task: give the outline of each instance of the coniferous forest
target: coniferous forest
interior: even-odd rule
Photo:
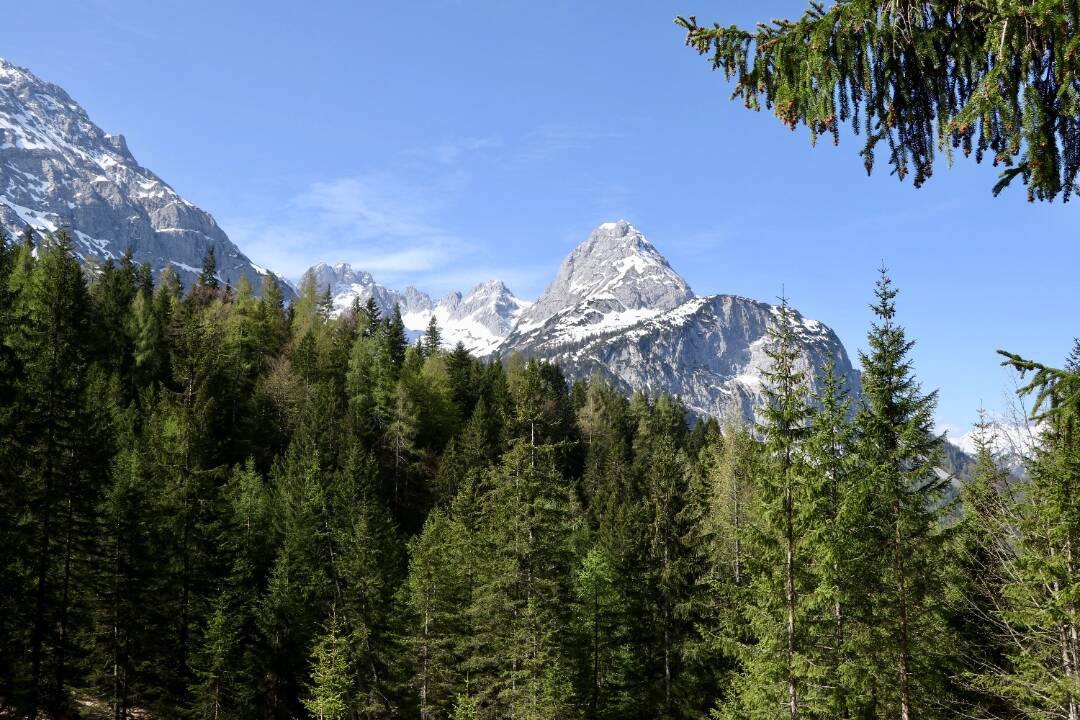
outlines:
[[[0,261],[0,714],[11,717],[222,718],[642,718],[1077,718],[1080,713],[1080,574],[1073,547],[1080,538],[1080,350],[1056,369],[1007,355],[1029,384],[1042,434],[1022,473],[1005,470],[984,427],[974,468],[962,481],[942,470],[943,442],[932,430],[936,395],[917,381],[893,283],[885,272],[866,296],[872,307],[858,398],[829,376],[820,395],[811,395],[785,303],[770,334],[767,398],[758,423],[692,419],[675,398],[622,395],[599,381],[568,384],[558,367],[517,357],[489,363],[441,346],[436,323],[414,346],[397,314],[383,318],[373,302],[332,318],[329,298],[308,282],[289,306],[272,275],[261,289],[219,282],[212,254],[197,285],[184,289],[168,269],[157,278],[127,258],[88,272],[63,234],[4,240]]]

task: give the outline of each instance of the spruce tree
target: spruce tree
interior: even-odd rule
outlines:
[[[979,686],[1016,709],[1022,718],[1080,717],[1080,632],[1077,628],[1077,599],[1080,595],[1080,579],[1073,553],[1080,536],[1080,445],[1076,426],[1080,411],[1080,341],[1077,341],[1063,369],[1053,368],[1005,353],[1007,364],[1034,378],[1020,389],[1021,394],[1036,396],[1032,416],[1043,425],[1028,469],[1028,480],[1019,487],[1009,508],[1010,544],[1016,555],[1005,564],[1001,591],[1004,601],[996,616],[1002,636],[1007,640],[1005,661],[979,676]]]
[[[312,653],[312,679],[308,695],[303,702],[304,706],[316,720],[344,720],[354,713],[352,699],[353,689],[351,685],[346,654],[346,649],[336,617],[332,613],[325,633],[318,641]]]
[[[217,273],[217,265],[214,246],[210,246],[205,253],[197,283],[198,287],[204,288],[212,293],[218,290],[220,283]]]
[[[395,306],[391,316],[387,320],[384,338],[387,346],[387,351],[395,367],[400,369],[405,359],[405,355],[408,342],[404,325],[402,318],[400,306]]]
[[[910,354],[913,344],[896,320],[896,290],[883,267],[875,291],[876,303],[871,307],[877,319],[868,335],[869,351],[860,354],[863,373],[864,400],[855,417],[858,484],[851,490],[860,506],[861,523],[851,534],[858,558],[849,569],[860,585],[853,589],[860,601],[851,614],[861,627],[851,651],[859,658],[859,667],[851,673],[858,684],[859,711],[898,717],[902,720],[928,716],[941,699],[946,662],[939,655],[950,650],[941,621],[940,535],[940,494],[947,480],[935,472],[941,439],[932,432],[937,393],[923,394],[913,370]]]
[[[812,560],[812,584],[805,599],[808,610],[808,652],[807,703],[811,715],[846,719],[852,712],[849,687],[852,663],[846,640],[849,607],[853,604],[856,585],[851,576],[854,565],[852,560],[862,548],[853,547],[862,520],[861,505],[851,501],[858,497],[852,490],[855,479],[852,455],[855,441],[852,423],[852,400],[837,369],[835,359],[829,357],[822,372],[819,392],[814,395],[810,432],[806,439],[807,484],[805,497],[806,537],[805,555]]]
[[[437,319],[433,313],[428,323],[423,340],[423,347],[425,355],[429,357],[438,354],[441,348],[441,332],[439,328]]]
[[[868,174],[883,142],[894,172],[902,180],[912,173],[917,188],[932,176],[937,151],[950,163],[955,149],[1004,168],[995,195],[1019,177],[1026,186],[1029,201],[1071,197],[1080,167],[1079,136],[1076,132],[1078,68],[1070,48],[1080,26],[1080,13],[1072,3],[1037,3],[1015,0],[989,5],[973,0],[913,0],[905,3],[876,0],[839,0],[829,5],[813,0],[799,20],[774,20],[749,31],[735,26],[700,26],[695,17],[675,19],[687,31],[686,44],[710,59],[712,67],[736,82],[733,93],[751,110],[770,109],[788,128],[806,127],[813,142],[826,135],[839,144],[841,126],[848,123],[855,134],[866,134],[861,154]]]
[[[14,490],[25,514],[19,539],[21,556],[29,572],[25,624],[30,630],[28,653],[30,666],[22,687],[27,688],[29,702],[55,716],[66,702],[65,691],[73,643],[72,619],[78,588],[75,577],[81,559],[77,555],[105,468],[96,454],[106,449],[102,438],[98,438],[87,400],[91,354],[87,290],[68,235],[61,233],[42,244],[38,260],[33,263],[27,250],[9,279],[9,288],[18,291],[12,310],[14,323],[5,340],[21,370],[15,401],[16,422],[7,441],[14,452]]]
[[[773,708],[782,706],[786,717],[797,720],[805,703],[808,645],[803,595],[809,585],[809,556],[806,549],[807,521],[807,470],[805,466],[807,423],[810,414],[806,375],[800,368],[801,352],[795,342],[794,317],[785,297],[781,298],[775,323],[769,327],[765,352],[771,364],[764,372],[765,402],[761,410],[765,460],[756,488],[755,520],[751,534],[752,550],[751,584],[746,611],[752,642],[742,653],[743,667],[736,683],[737,694],[725,711],[730,717],[771,717]]]

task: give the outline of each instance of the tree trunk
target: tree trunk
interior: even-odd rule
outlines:
[[[785,481],[785,537],[786,549],[785,576],[787,615],[786,623],[787,639],[787,664],[788,680],[787,684],[789,711],[790,720],[798,720],[799,715],[797,683],[795,672],[796,630],[796,605],[797,599],[794,574],[795,562],[793,503],[793,497],[790,478]],[[790,470],[784,474],[791,475]]]
[[[910,679],[909,677],[910,649],[908,603],[906,581],[906,569],[904,561],[904,547],[900,524],[900,509],[898,501],[894,506],[895,517],[894,524],[895,533],[894,544],[894,557],[897,580],[899,620],[898,661],[900,700],[900,720],[911,720]]]

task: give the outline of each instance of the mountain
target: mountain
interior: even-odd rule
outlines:
[[[562,263],[556,277],[534,304],[516,298],[502,282],[493,281],[476,286],[465,295],[453,291],[437,301],[411,286],[402,292],[378,284],[371,275],[344,263],[315,265],[308,271],[319,293],[329,287],[337,313],[373,297],[384,316],[399,304],[406,327],[415,338],[435,316],[447,347],[460,341],[477,356],[506,358],[515,353],[557,362],[570,379],[588,379],[596,374],[628,393],[635,391],[679,396],[693,415],[719,417],[734,409],[750,420],[763,401],[763,373],[770,366],[765,351],[768,327],[775,321],[778,310],[769,304],[733,295],[695,296],[691,288],[640,230],[623,220],[601,224]],[[859,376],[840,340],[828,326],[794,312],[796,335],[813,388],[820,389],[820,375],[830,357],[851,391],[860,392]]]
[[[383,316],[390,314],[395,306],[400,306],[404,323],[413,338],[425,331],[432,316],[436,318],[445,346],[452,347],[461,341],[472,353],[482,357],[490,355],[510,333],[516,321],[531,304],[516,297],[503,282],[495,280],[477,285],[464,295],[452,291],[436,302],[427,294],[413,287],[400,292],[377,283],[370,273],[355,270],[347,263],[329,264],[319,263],[308,270],[318,292],[330,288],[335,314],[351,308],[355,300],[362,305],[373,297]]]
[[[214,247],[220,280],[234,283],[246,276],[257,292],[267,271],[256,265],[236,247],[211,216],[183,198],[156,174],[141,166],[129,150],[123,136],[107,134],[91,121],[85,111],[60,87],[40,80],[35,75],[0,58],[0,228],[15,237],[28,225],[40,231],[70,230],[78,257],[86,263],[99,263],[118,258],[130,247],[135,261],[149,264],[156,273],[171,262],[186,287],[193,285],[208,249]]]
[[[678,307],[695,296],[689,287],[641,232],[624,220],[601,225],[564,260],[555,279],[531,308],[524,312],[504,346],[523,353],[544,354],[563,344],[629,327]]]
[[[504,358],[514,353],[551,360],[561,365],[568,377],[586,379],[596,374],[627,392],[638,391],[679,396],[694,415],[719,417],[732,408],[751,419],[763,400],[762,377],[770,362],[764,352],[768,326],[776,320],[777,308],[766,303],[732,295],[697,296],[642,233],[624,220],[601,225],[564,260],[557,276],[538,301],[524,314],[496,353]],[[795,312],[796,335],[813,388],[820,389],[820,375],[830,357],[852,391],[859,392],[859,376],[840,340],[830,328]]]

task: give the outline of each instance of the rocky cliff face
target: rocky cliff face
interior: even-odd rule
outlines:
[[[0,227],[13,237],[29,226],[46,233],[65,228],[71,232],[78,256],[86,263],[100,263],[120,257],[130,247],[137,262],[147,263],[158,273],[170,262],[189,288],[201,270],[202,260],[210,246],[215,250],[220,280],[235,283],[245,276],[257,291],[267,271],[251,262],[229,239],[210,215],[184,199],[157,175],[138,164],[121,135],[109,135],[92,123],[83,109],[65,91],[0,58]]]
[[[764,351],[769,327],[776,320],[777,309],[769,304],[731,295],[697,297],[650,242],[636,228],[622,221],[601,225],[564,260],[558,276],[532,308],[526,312],[496,353],[504,357],[514,353],[547,359],[560,364],[570,378],[588,378],[596,374],[625,390],[679,396],[694,415],[719,417],[732,409],[751,419],[763,401],[763,373],[770,365]],[[820,389],[822,372],[830,357],[849,388],[858,393],[859,378],[842,343],[828,326],[795,313],[798,342],[803,354],[801,361],[815,390]]]

